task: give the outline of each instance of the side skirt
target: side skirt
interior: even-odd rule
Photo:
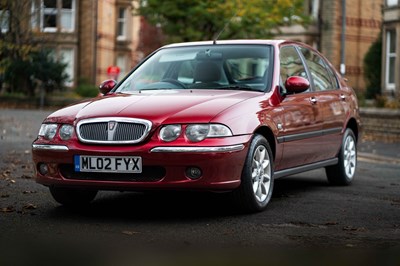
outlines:
[[[274,173],[274,177],[275,179],[290,175],[296,174],[316,169],[321,168],[328,166],[337,164],[338,162],[338,158],[334,158],[332,159],[331,159],[314,163],[296,167],[288,169],[281,170]]]

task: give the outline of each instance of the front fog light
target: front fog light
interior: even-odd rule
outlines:
[[[47,164],[43,163],[40,163],[38,167],[38,170],[41,175],[46,175],[48,172],[48,168]]]
[[[202,176],[202,172],[200,168],[196,167],[188,167],[185,172],[187,177],[194,180],[200,178]]]
[[[60,134],[60,138],[63,140],[69,140],[72,136],[74,131],[74,127],[71,125],[65,124],[61,126],[59,134]]]

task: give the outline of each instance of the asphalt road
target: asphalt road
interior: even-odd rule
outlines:
[[[379,257],[379,265],[383,260],[388,265],[400,265],[400,165],[368,160],[359,160],[356,178],[351,186],[343,187],[329,186],[323,169],[277,180],[272,200],[265,212],[248,215],[239,213],[225,194],[193,193],[158,193],[100,192],[94,202],[87,208],[78,210],[67,209],[54,202],[47,188],[34,182],[31,158],[31,144],[37,133],[42,121],[50,111],[15,110],[0,109],[0,265],[7,265],[2,263],[2,252],[20,258],[23,266],[23,254],[47,254],[65,254],[65,262],[72,257],[66,254],[85,257],[89,254],[94,265],[98,265],[95,258],[102,257],[102,261],[116,261],[113,256],[118,256],[121,265],[135,252],[146,254],[146,258],[163,260],[161,255],[184,254],[182,261],[192,261],[191,252],[207,251],[207,254],[217,254],[222,250],[232,258],[253,252],[258,255],[246,257],[245,262],[263,256],[269,251],[269,262],[278,261],[289,264],[295,260],[286,251],[306,250],[315,254],[314,249],[330,255],[332,250],[353,254],[361,252],[363,256],[350,256],[353,264],[372,263]],[[59,251],[68,249],[66,253]]]

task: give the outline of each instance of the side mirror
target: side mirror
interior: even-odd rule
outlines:
[[[107,80],[106,80],[100,84],[99,89],[100,93],[104,94],[103,95],[107,94],[116,86],[117,82],[115,80],[111,79]]]
[[[309,89],[310,88],[310,84],[308,80],[302,77],[298,76],[291,76],[286,80],[285,85],[288,94],[296,93],[300,93],[305,91]]]

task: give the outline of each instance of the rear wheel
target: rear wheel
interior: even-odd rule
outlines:
[[[63,205],[70,206],[75,206],[86,205],[90,203],[95,197],[96,196],[98,191],[96,190],[77,189],[73,188],[54,187],[50,187],[50,191],[54,199],[59,203]]]
[[[339,159],[338,164],[332,166],[326,167],[326,173],[328,180],[331,184],[338,185],[349,185],[354,178],[356,169],[357,159],[357,145],[355,136],[352,130],[348,128],[345,132],[343,136],[342,144],[341,148],[339,152],[338,159]]]
[[[261,211],[265,209],[271,198],[273,190],[274,179],[273,178],[273,159],[270,146],[267,140],[262,135],[255,135],[251,142],[245,163],[242,173],[240,187],[233,192],[236,201],[241,208],[245,211],[252,212]]]

